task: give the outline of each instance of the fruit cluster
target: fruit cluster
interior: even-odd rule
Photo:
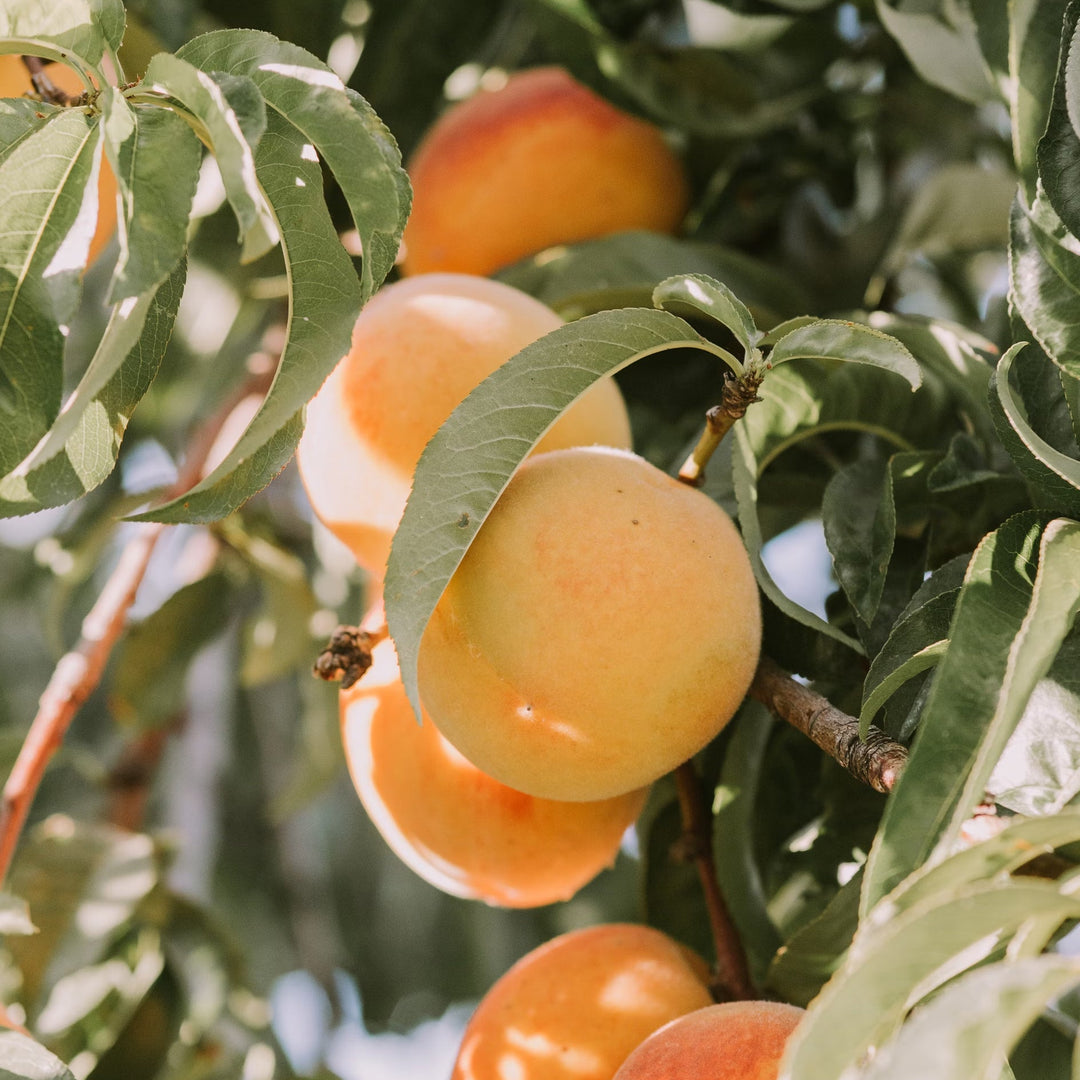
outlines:
[[[343,738],[352,778],[368,813],[393,850],[422,877],[452,894],[517,908],[566,899],[613,861],[653,782],[703,748],[735,714],[757,665],[761,628],[756,581],[736,528],[716,503],[633,454],[627,410],[611,379],[595,384],[552,424],[496,503],[438,604],[420,645],[421,724],[412,717],[390,639],[375,645],[372,668],[340,697]],[[297,461],[315,514],[347,545],[378,589],[421,451],[467,392],[510,357],[560,324],[557,314],[515,288],[478,276],[547,246],[629,228],[675,229],[686,208],[686,180],[658,130],[614,108],[556,69],[511,75],[503,90],[482,93],[449,111],[418,149],[411,167],[416,202],[405,236],[404,279],[380,289],[356,322],[350,351],[311,403]],[[779,1006],[711,1007],[705,964],[664,935],[644,927],[613,925],[572,933],[527,956],[490,991],[468,1027],[454,1075],[459,1080],[572,1076],[608,1080],[655,1029],[689,1013],[697,1026],[664,1037],[701,1057],[721,1031],[738,1031],[728,1076],[769,1076],[799,1011]],[[647,1042],[618,1076],[675,1076],[684,1066]]]

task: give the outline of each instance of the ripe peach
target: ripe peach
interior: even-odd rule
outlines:
[[[566,899],[613,862],[623,834],[641,812],[647,792],[643,790],[599,802],[556,802],[521,794],[488,777],[454,750],[427,718],[417,725],[401,682],[393,642],[387,638],[373,649],[373,664],[360,681],[341,694],[342,735],[351,776],[368,814],[394,852],[421,877],[450,894],[510,907],[536,906]]]
[[[682,166],[656,127],[617,108],[555,66],[513,73],[501,90],[483,91],[447,110],[426,135],[407,164],[415,196],[404,236],[403,272],[410,274],[447,270],[486,274],[545,248],[632,229],[674,232],[688,209],[688,186]]]
[[[647,1036],[668,1021],[709,1004],[712,1000],[706,985],[707,971],[701,959],[656,929],[630,924],[605,924],[571,932],[547,942],[516,963],[485,995],[466,1028],[451,1080],[610,1080],[621,1063]]]
[[[668,1023],[644,1041],[626,1060],[615,1075],[614,1080],[684,1080],[691,1077],[706,1077],[710,1080],[776,1080],[787,1040],[803,1017],[804,1010],[795,1006],[765,1001],[743,1001],[708,1006]]]
[[[97,221],[89,247],[88,264],[92,264],[109,243],[116,229],[117,221],[117,184],[111,168],[103,153],[99,174]],[[6,54],[0,56],[0,97],[19,97],[33,92],[33,86],[29,74],[19,55]],[[45,72],[56,87],[73,96],[81,95],[85,89],[80,79],[73,69],[64,64],[56,62],[47,64]]]
[[[704,494],[674,480],[632,453],[594,446],[550,452],[527,459],[497,502],[442,596],[424,634],[418,656],[421,697],[442,734],[481,769],[514,788],[541,797],[578,800],[607,798],[648,784],[704,747],[731,718],[747,691],[757,665],[761,630],[759,600],[752,568],[738,532],[726,514]]]
[[[360,564],[380,578],[409,493],[413,472],[425,444],[468,392],[515,353],[561,324],[554,312],[518,289],[472,275],[436,274],[419,276],[384,287],[367,303],[355,325],[350,350],[308,406],[306,429],[298,450],[299,471],[316,515],[349,547]],[[538,451],[594,442],[630,446],[630,429],[625,407],[615,382],[604,380],[595,384],[565,412],[539,443]]]

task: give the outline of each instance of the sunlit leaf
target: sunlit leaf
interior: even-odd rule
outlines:
[[[705,316],[729,329],[743,347],[743,363],[750,360],[752,350],[762,337],[748,308],[725,284],[703,275],[686,274],[667,278],[659,283],[654,290],[652,299],[656,307],[686,316],[688,312]],[[736,374],[741,374],[742,365],[732,365]]]
[[[0,1080],[74,1080],[73,1075],[63,1062],[38,1043],[24,1035],[14,1031],[0,1031]]]
[[[31,919],[27,903],[22,898],[6,893],[0,893],[0,935],[23,935],[35,933],[37,929]]]
[[[778,339],[768,355],[768,361],[773,366],[795,359],[837,359],[875,366],[900,375],[908,381],[913,390],[920,385],[922,378],[918,363],[908,350],[898,339],[863,324],[838,320],[817,320],[796,327]]]
[[[33,52],[56,60],[73,59],[83,65],[100,71],[100,62],[107,51],[118,49],[124,35],[125,15],[122,0],[67,0],[62,4],[43,3],[39,0],[6,0],[0,11],[0,52],[9,53]]]

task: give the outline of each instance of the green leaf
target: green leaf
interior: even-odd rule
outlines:
[[[855,462],[836,471],[826,488],[822,506],[822,517],[826,542],[833,559],[834,572],[852,607],[866,623],[872,621],[879,605],[896,535],[896,511],[893,493],[892,470],[885,459],[877,458]]]
[[[1075,242],[1063,237],[1061,241],[1047,231],[1039,221],[1017,201],[1011,217],[1010,269],[1010,299],[1022,319],[1046,354],[1072,377],[1080,378],[1080,318],[1077,313],[1080,293],[1080,251],[1076,250]]]
[[[111,304],[155,289],[176,267],[186,251],[188,221],[201,164],[202,148],[196,136],[181,118],[164,108],[131,105],[111,86],[102,93],[106,150],[113,168],[123,212],[118,217],[119,255],[107,299]]]
[[[1074,2],[1066,9],[1057,74],[1045,131],[1037,145],[1036,156],[1039,177],[1047,198],[1061,220],[1074,236],[1080,236],[1080,121],[1080,104],[1075,99],[1080,89],[1080,5]]]
[[[256,160],[259,178],[279,224],[291,286],[289,315],[284,348],[273,383],[260,408],[229,454],[205,479],[181,497],[141,515],[136,520],[207,522],[225,517],[272,480],[290,460],[302,431],[302,406],[316,391],[340,358],[347,352],[360,300],[360,287],[351,263],[337,237],[323,199],[321,171],[303,134],[271,110]]]
[[[100,62],[105,54],[118,49],[124,33],[125,15],[122,0],[64,0],[63,4],[43,3],[39,0],[5,0],[0,16],[0,53],[32,52],[56,60],[75,60],[81,66],[94,69],[100,74]]]
[[[756,326],[751,312],[725,284],[704,275],[685,274],[667,278],[659,283],[654,290],[652,298],[654,306],[686,317],[688,308],[692,314],[701,314],[730,330],[744,348],[743,363],[750,362],[754,348],[763,336]],[[730,365],[737,375],[743,374],[743,364],[735,363]]]
[[[416,665],[421,635],[440,597],[479,528],[515,470],[559,415],[593,383],[643,357],[679,348],[697,348],[716,355],[718,350],[680,319],[666,312],[644,309],[625,309],[595,314],[558,328],[518,353],[475,388],[428,443],[415,472],[412,491],[392,547],[387,569],[385,597],[389,627],[397,647],[404,686],[419,716]]]
[[[178,51],[178,55],[202,70],[221,72],[252,79],[270,109],[278,112],[306,137],[330,170],[345,197],[361,240],[364,256],[361,274],[361,302],[366,302],[394,265],[411,198],[408,180],[400,164],[400,154],[391,134],[360,95],[345,88],[336,75],[310,52],[265,33],[247,30],[214,32],[195,38]]]
[[[14,1031],[0,1031],[0,1080],[74,1080],[73,1075],[63,1062],[38,1043],[24,1035]]]
[[[1035,432],[1028,422],[1020,403],[1014,394],[1009,380],[1012,366],[1027,343],[1019,342],[1008,350],[1000,360],[991,384],[996,392],[1003,412],[1011,427],[1032,457],[1071,487],[1080,491],[1080,461],[1058,451]],[[1074,505],[1080,510],[1080,500],[1074,500]]]
[[[178,56],[160,52],[151,59],[142,83],[147,90],[178,101],[199,126],[202,135],[211,147],[218,164],[225,192],[238,220],[241,240],[256,230],[271,238],[278,235],[257,178],[254,153],[258,144],[249,138],[265,129],[265,114],[261,96],[256,93],[246,98],[246,103],[258,102],[257,109],[241,119],[215,79]]]
[[[1061,894],[1052,884],[1009,879],[956,889],[896,915],[885,925],[857,933],[845,962],[809,1007],[808,1013],[788,1045],[778,1080],[804,1080],[809,1077],[840,1077],[869,1050],[890,1037],[912,1005],[954,975],[983,959],[1030,918],[1045,916],[1063,921],[1080,915],[1080,900]]]
[[[31,919],[27,903],[22,898],[6,893],[0,893],[0,935],[26,935],[36,933],[37,929]]]
[[[7,157],[23,140],[42,128],[50,122],[62,111],[60,107],[27,98],[9,99],[0,99],[0,161]]]
[[[790,360],[810,358],[843,360],[876,366],[900,375],[908,381],[913,389],[919,388],[922,378],[918,363],[905,346],[898,340],[890,335],[862,324],[839,320],[817,320],[796,327],[778,339],[768,355],[768,364],[775,366]]]
[[[70,502],[100,484],[113,469],[128,422],[158,370],[171,335],[184,286],[186,264],[181,262],[166,281],[150,293],[115,306],[98,346],[82,378],[47,435],[18,467],[0,480],[0,517],[24,514]]]
[[[1000,962],[969,973],[952,983],[935,999],[919,1008],[891,1042],[882,1047],[867,1067],[859,1072],[861,1080],[905,1080],[916,1075],[921,1080],[999,1080],[1002,1061],[1043,1011],[1056,998],[1080,982],[1080,961],[1069,957],[1043,956],[1014,962]]]
[[[190,663],[199,650],[220,634],[229,623],[232,595],[226,575],[215,572],[177,590],[153,613],[129,629],[116,651],[110,691],[110,704],[121,723],[149,731],[174,717],[186,706],[183,685]]]
[[[1038,679],[1046,673],[1080,606],[1080,525],[1060,518],[1045,525],[1046,515],[1028,511],[1013,518],[983,540],[971,560],[951,624],[949,649],[941,661],[907,768],[890,798],[867,865],[864,912],[935,851],[944,850],[959,834],[962,825],[983,796],[988,778]]]
[[[916,70],[924,80],[968,102],[979,104],[996,99],[996,89],[990,79],[982,57],[975,20],[965,4],[934,2],[913,10],[885,0],[877,0],[876,9],[881,22],[901,47]]]
[[[80,110],[68,109],[55,114],[49,122],[22,140],[0,163],[0,432],[0,474],[7,473],[29,453],[51,424],[60,406],[64,339],[60,328],[74,312],[88,250],[96,201],[96,164],[99,145],[97,125]]]

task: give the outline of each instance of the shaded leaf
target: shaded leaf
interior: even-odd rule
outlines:
[[[24,514],[70,502],[100,484],[112,472],[129,419],[157,372],[171,336],[184,285],[186,265],[181,263],[166,282],[133,302],[115,306],[104,333],[86,371],[46,437],[18,467],[0,480],[0,516]]]
[[[1036,156],[1039,178],[1046,196],[1061,220],[1074,236],[1080,236],[1080,117],[1075,97],[1080,86],[1080,4],[1073,2],[1065,12],[1057,74],[1045,131],[1037,145]]]
[[[519,352],[472,391],[428,443],[415,472],[412,491],[392,547],[387,569],[385,597],[389,626],[397,648],[404,685],[418,715],[416,660],[422,635],[432,611],[477,531],[519,464],[556,419],[589,385],[641,358],[674,349],[695,348],[716,354],[716,349],[682,320],[666,312],[644,309],[625,309],[615,312],[602,312],[560,327]]]
[[[1030,512],[1015,516],[982,541],[970,563],[950,627],[950,646],[941,662],[907,769],[892,793],[868,862],[863,904],[864,912],[936,850],[944,850],[959,834],[960,828],[983,796],[992,768],[1016,725],[1038,680],[1046,673],[1080,606],[1080,525],[1061,518],[1044,525],[1046,516]]]
[[[0,1031],[0,1080],[74,1080],[72,1073],[60,1060],[35,1041],[15,1031]]]
[[[857,1072],[865,1080],[905,1080],[916,1075],[922,1080],[999,1080],[1002,1061],[1052,1000],[1080,982],[1080,961],[1069,957],[1043,956],[1014,962],[1000,962],[966,974],[945,989],[937,998],[919,1008],[890,1043],[886,1044],[867,1067]]]

